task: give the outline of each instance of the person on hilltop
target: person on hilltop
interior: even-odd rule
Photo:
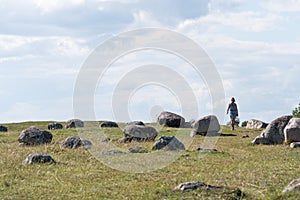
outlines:
[[[238,110],[236,102],[235,104],[235,99],[233,96],[231,99],[231,102],[228,106],[227,110],[227,114],[228,114],[230,110],[230,114],[231,124],[232,130],[234,130],[235,120],[238,115]]]

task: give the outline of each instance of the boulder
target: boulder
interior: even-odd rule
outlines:
[[[129,153],[146,153],[148,150],[144,147],[138,146],[134,146],[136,147],[130,147],[128,150]]]
[[[50,123],[48,126],[48,130],[52,130],[63,129],[63,125],[59,123]]]
[[[105,128],[118,128],[119,127],[117,123],[115,122],[110,121],[106,121],[102,123],[101,122],[100,127]]]
[[[93,144],[88,140],[86,140],[77,136],[70,136],[65,139],[65,140],[61,142],[61,147],[64,148],[68,148],[73,149],[81,147],[87,148],[91,148],[89,147]]]
[[[286,143],[295,142],[300,142],[300,118],[291,118],[288,123],[284,129],[284,135],[285,141]]]
[[[185,122],[182,127],[183,128],[192,128],[192,124],[189,122]]]
[[[155,128],[149,126],[135,125],[130,125],[125,127],[123,132],[124,134],[124,138],[129,142],[133,140],[134,141],[154,141],[158,134],[158,133]]]
[[[0,128],[0,132],[7,132],[8,130],[8,128],[4,126],[1,125]]]
[[[300,142],[292,142],[290,145],[291,148],[299,148],[300,146]]]
[[[152,150],[158,150],[162,149],[169,150],[185,150],[185,147],[183,143],[178,140],[175,136],[163,136],[159,138],[158,141],[155,142],[152,148]]]
[[[284,129],[288,123],[292,116],[286,115],[288,116],[283,116],[276,119],[269,124],[266,129],[262,131],[260,135],[255,138],[252,142],[254,144],[268,144],[266,145],[275,144],[283,144],[284,140]]]
[[[209,135],[217,135],[220,129],[221,128],[218,120],[216,116],[212,115],[210,115],[197,119],[194,123],[193,130],[190,135],[192,137],[196,135],[202,135],[204,136],[208,134]]]
[[[72,119],[66,122],[66,128],[80,128],[84,127],[84,122],[82,120],[78,119]]]
[[[138,125],[145,126],[145,124],[141,121],[131,121],[133,122],[128,122],[127,125]]]
[[[265,128],[269,125],[268,124],[259,120],[254,119],[250,119],[247,123],[246,128],[249,129],[256,129]]]
[[[176,114],[171,112],[164,111],[158,116],[158,120],[157,118],[159,124],[162,125],[169,127],[173,127],[178,128],[184,124],[185,123],[185,119],[179,115]]]
[[[25,159],[23,162],[23,164],[27,164],[42,163],[56,163],[55,161],[50,155],[38,153],[34,153],[36,154],[29,154]]]
[[[36,145],[49,143],[52,141],[52,137],[53,137],[51,133],[45,130],[32,126],[22,131],[18,139],[19,142],[25,145]]]
[[[283,193],[296,190],[300,190],[300,178],[296,179],[289,183],[289,185],[285,187],[286,188],[282,191],[285,192]]]

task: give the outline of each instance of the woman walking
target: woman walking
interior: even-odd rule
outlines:
[[[235,120],[238,115],[238,111],[237,104],[235,102],[235,98],[233,97],[231,98],[231,102],[228,106],[227,110],[227,114],[228,114],[230,110],[230,114],[231,124],[232,130],[234,130]]]

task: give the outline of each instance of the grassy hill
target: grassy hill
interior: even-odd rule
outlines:
[[[189,192],[173,191],[174,187],[183,182],[197,180],[216,186],[226,186],[240,188],[246,195],[243,199],[299,199],[300,193],[296,192],[283,195],[282,191],[287,184],[294,179],[300,177],[300,149],[291,149],[285,145],[263,146],[251,146],[251,142],[262,130],[251,130],[239,128],[232,133],[226,125],[222,130],[223,136],[219,137],[215,147],[219,152],[205,154],[201,157],[200,152],[191,151],[203,143],[204,136],[196,136],[187,152],[167,167],[153,172],[145,173],[127,173],[112,169],[96,159],[86,149],[61,149],[59,143],[68,136],[79,134],[75,129],[65,129],[51,131],[54,137],[51,144],[31,147],[20,147],[17,139],[22,130],[32,125],[46,129],[49,122],[23,122],[25,123],[3,124],[9,128],[9,132],[0,134],[0,199],[225,199],[221,194],[215,194],[208,191],[202,191],[198,190]],[[45,164],[23,165],[22,162],[29,153],[38,153],[38,152],[50,154],[59,164]],[[105,129],[105,133],[108,137],[122,138],[122,131],[118,129]],[[151,142],[118,145],[126,149],[131,146],[139,145],[151,149]],[[163,128],[158,135],[176,135],[177,129]],[[185,129],[187,136],[191,129]],[[243,135],[249,135],[249,138],[242,138]]]

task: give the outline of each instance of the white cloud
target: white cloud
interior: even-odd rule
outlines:
[[[225,12],[229,11],[230,12],[235,11],[240,7],[243,0],[210,0],[209,4],[208,2],[208,7],[210,12]]]
[[[275,0],[277,1],[271,0],[264,0],[260,2],[262,6],[263,7],[271,11],[280,12],[299,12],[300,10],[300,0]]]
[[[218,32],[220,31],[220,29],[225,27],[234,28],[238,30],[253,32],[257,32],[268,31],[278,29],[277,24],[283,19],[281,16],[269,13],[268,14],[250,11],[246,11],[242,12],[230,13],[217,12],[213,12],[206,16],[195,19],[188,19],[182,22],[178,25],[179,30],[184,29],[199,29],[200,33],[209,31]]]
[[[57,10],[64,9],[74,6],[79,6],[84,4],[85,2],[85,0],[50,0],[52,1],[44,0],[32,0],[34,5],[38,7],[44,13],[52,12]]]
[[[127,30],[138,29],[136,28],[145,27],[163,27],[163,25],[158,21],[148,12],[143,10],[139,10],[139,11],[133,13],[133,21],[128,27],[127,25]]]
[[[86,56],[91,51],[89,47],[85,44],[87,41],[80,38],[74,38],[63,36],[54,36],[44,37],[28,36],[6,35],[0,35],[0,46],[2,47],[0,51],[0,56],[10,54],[14,52],[14,56],[8,56],[12,58],[17,56],[15,54],[19,54],[19,56],[30,55],[30,54],[39,55],[45,55],[50,56],[48,55],[73,56]]]

